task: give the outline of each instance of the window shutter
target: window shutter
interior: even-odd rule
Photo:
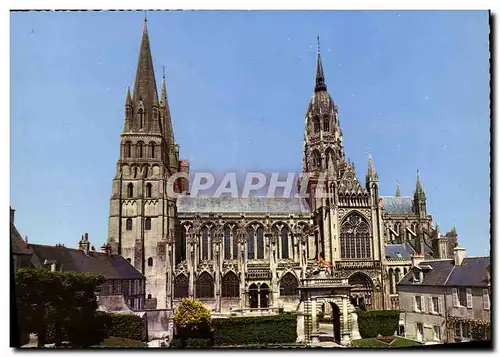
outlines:
[[[473,307],[472,294],[471,290],[469,287],[467,290],[466,288],[467,302],[467,308],[471,308]]]
[[[453,288],[452,290],[453,300],[453,305],[454,307],[458,307],[459,305],[458,293],[457,288]]]
[[[483,289],[483,308],[486,310],[490,310],[490,300],[489,293],[488,289]]]
[[[425,296],[421,296],[421,304],[422,312],[426,312],[427,308],[426,310]]]
[[[416,312],[417,310],[416,296],[413,296],[413,311]]]
[[[439,310],[438,312],[439,314],[443,314],[444,313],[443,304],[443,298],[444,297],[440,296],[438,298],[438,306]]]
[[[429,311],[430,313],[434,313],[435,312],[433,306],[433,300],[432,296],[429,296],[428,299],[429,307]]]

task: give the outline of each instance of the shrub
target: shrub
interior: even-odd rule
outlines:
[[[385,336],[392,336],[398,327],[400,311],[394,310],[373,310],[367,311],[357,310],[359,331],[362,338],[368,338],[377,337],[378,335]]]
[[[183,347],[183,343],[181,339],[179,338],[174,338],[171,343],[170,346],[172,348],[181,348]]]
[[[143,319],[137,315],[131,314],[108,314],[106,320],[106,335],[116,337],[140,341],[143,339],[143,332],[144,326]]]
[[[22,268],[17,270],[15,274],[15,289],[18,324],[23,335],[34,331],[38,336],[38,346],[42,347],[49,340],[59,345],[67,338],[74,347],[88,347],[103,338],[99,333],[95,319],[97,306],[96,293],[100,286],[105,281],[104,277],[88,274],[82,274],[70,272],[53,272],[43,269]]]
[[[211,347],[212,344],[211,339],[207,338],[203,339],[204,338],[188,338],[186,342],[186,347],[189,348],[206,348]]]
[[[184,346],[187,339],[204,339],[212,337],[212,330],[211,326],[212,322],[211,317],[210,310],[207,308],[198,300],[190,298],[184,298],[174,314],[174,321],[176,324],[178,336],[183,342]]]
[[[225,319],[213,319],[214,336],[213,339],[215,345],[237,345],[260,344],[278,344],[295,343],[297,338],[296,330],[297,328],[297,318],[295,314],[285,313],[280,315],[253,317],[232,317]]]

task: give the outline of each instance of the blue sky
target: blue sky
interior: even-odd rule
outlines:
[[[313,91],[316,57],[316,36],[320,34],[322,56],[328,89],[338,106],[346,153],[355,163],[359,178],[364,181],[368,154],[372,154],[379,175],[381,195],[394,195],[398,179],[403,195],[413,195],[417,167],[428,197],[428,210],[445,232],[455,223],[461,242],[471,256],[489,254],[490,222],[489,21],[487,12],[401,11],[249,11],[227,12],[186,11],[182,12],[148,12],[148,26],[157,81],[160,85],[163,64],[167,72],[167,87],[176,139],[179,144],[182,158],[189,159],[192,171],[209,170],[218,172],[254,170],[300,172],[302,163],[302,141],[305,109]],[[133,85],[144,13],[140,12],[11,13],[11,103],[10,203],[16,210],[16,226],[32,243],[76,245],[81,234],[88,231],[90,241],[98,247],[106,241],[111,184],[119,152],[119,136],[122,129],[126,88]]]

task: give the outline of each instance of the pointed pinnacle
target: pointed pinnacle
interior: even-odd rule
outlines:
[[[399,182],[397,182],[397,184],[396,197],[401,197],[401,194]]]
[[[421,183],[419,175],[419,171],[417,168],[417,178],[416,187],[417,191],[423,191],[422,183]]]
[[[126,99],[126,105],[132,105],[132,98],[130,92],[130,88],[131,87],[127,86]]]
[[[166,89],[165,70],[165,66],[163,66],[163,73],[161,89],[161,95],[160,104],[163,108],[164,107],[167,105],[167,96]]]

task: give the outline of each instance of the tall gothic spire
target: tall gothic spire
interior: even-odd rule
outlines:
[[[317,66],[316,79],[315,92],[324,91],[328,90],[325,83],[325,79],[323,69],[320,52],[320,48],[319,35],[317,38]]]
[[[158,100],[157,89],[155,79],[154,71],[147,25],[147,18],[145,17],[144,19],[140,51],[136,73],[133,93],[134,103],[142,100],[145,106],[149,106]]]
[[[160,107],[164,110],[165,116],[165,124],[164,135],[171,145],[175,145],[175,142],[172,123],[170,113],[170,109],[168,103],[166,87],[165,71],[165,67],[163,67],[163,74],[162,79],[161,92]]]

